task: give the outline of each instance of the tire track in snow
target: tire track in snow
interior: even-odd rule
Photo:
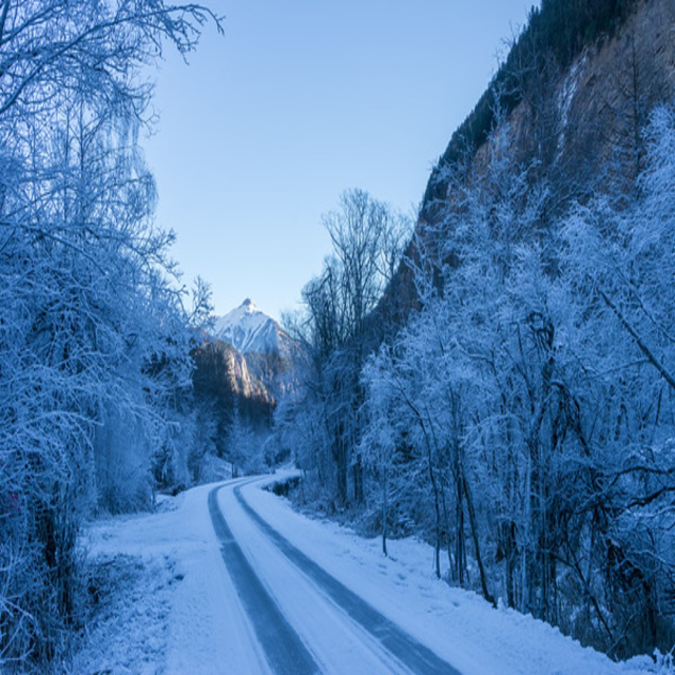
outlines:
[[[215,532],[221,544],[221,555],[237,589],[240,598],[273,671],[279,675],[305,675],[319,673],[320,669],[312,656],[279,609],[254,571],[234,537],[217,502],[217,493],[226,486],[219,486],[210,491],[208,497],[208,507]]]
[[[234,495],[247,514],[287,558],[311,579],[339,606],[357,623],[380,642],[388,651],[414,672],[426,675],[462,675],[459,671],[438,656],[431,650],[416,640],[392,621],[384,616],[298,549],[262,518],[248,503],[241,494],[241,485],[234,488]]]

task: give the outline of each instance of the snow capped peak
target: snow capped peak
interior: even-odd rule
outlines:
[[[240,306],[222,317],[217,317],[214,326],[214,336],[229,343],[242,353],[254,352],[265,353],[279,351],[282,346],[280,341],[287,336],[281,327],[270,317],[265,314],[247,297]]]

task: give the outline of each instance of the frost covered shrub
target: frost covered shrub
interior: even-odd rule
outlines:
[[[140,420],[136,419],[130,411],[114,409],[109,406],[102,412],[101,421],[95,428],[93,448],[95,471],[97,507],[112,514],[147,508],[152,505],[152,478],[150,470],[152,448],[147,431]]]

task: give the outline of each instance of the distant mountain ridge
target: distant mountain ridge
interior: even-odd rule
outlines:
[[[242,354],[256,353],[265,354],[279,353],[283,356],[287,353],[292,340],[276,321],[258,309],[251,299],[247,298],[239,307],[221,317],[216,317],[213,330],[213,337],[227,342],[236,348]]]
[[[236,407],[249,424],[263,427],[270,424],[272,412],[281,398],[297,385],[294,369],[294,357],[300,346],[275,320],[258,309],[248,297],[240,306],[221,317],[216,317],[209,336],[196,351],[195,358],[197,366],[193,380],[200,395],[212,401],[221,418],[219,424],[223,439],[232,421],[233,411]]]

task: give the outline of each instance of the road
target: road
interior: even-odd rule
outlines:
[[[253,632],[265,656],[266,665],[270,673],[301,675],[312,673],[416,673],[458,675],[460,672],[375,609],[285,538],[258,514],[247,501],[243,490],[251,481],[239,480],[214,488],[208,494],[209,511],[223,560],[243,608],[253,628]]]
[[[356,675],[386,673],[462,673],[466,675],[540,675],[544,673],[614,675],[653,673],[656,666],[649,655],[618,664],[566,637],[549,625],[501,606],[497,611],[476,593],[452,587],[434,576],[433,548],[413,537],[390,541],[389,556],[382,556],[379,539],[365,539],[332,522],[306,518],[292,509],[287,501],[259,488],[265,478],[199,486],[173,497],[159,500],[157,511],[96,520],[83,532],[83,545],[111,592],[87,628],[87,639],[66,672],[81,673],[97,672],[180,675],[259,675],[320,673]]]

